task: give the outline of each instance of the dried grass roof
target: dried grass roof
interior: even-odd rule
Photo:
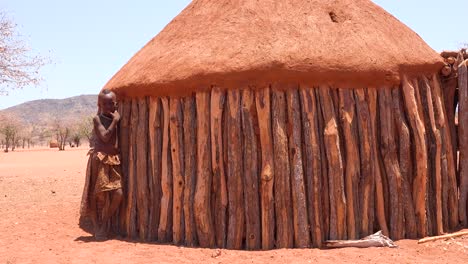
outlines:
[[[368,0],[291,0],[287,1],[269,0],[195,0],[123,66],[105,86],[124,96],[159,95],[183,95],[195,90],[209,89],[213,85],[228,88],[240,88],[250,85],[259,87],[276,82],[311,84],[330,84],[356,87],[390,85],[399,84],[401,73],[434,73],[443,65],[441,57],[414,32],[379,6]]]

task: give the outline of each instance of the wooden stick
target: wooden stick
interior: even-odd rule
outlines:
[[[356,222],[361,222],[361,217],[358,212],[358,186],[360,175],[360,161],[357,135],[355,105],[356,105],[352,91],[348,89],[339,89],[339,103],[341,111],[340,112],[341,125],[343,129],[346,155],[345,164],[345,177],[346,199],[347,210],[346,214],[347,218],[347,231],[348,239],[358,239],[358,228]]]
[[[359,183],[359,205],[361,220],[359,227],[359,231],[360,237],[370,235],[373,230],[374,214],[374,203],[375,183],[373,171],[374,171],[374,158],[372,154],[373,146],[376,142],[371,141],[372,135],[372,126],[368,103],[366,97],[365,89],[355,89],[354,93],[356,104],[357,121],[359,136],[359,144],[360,168],[361,175]]]
[[[162,149],[161,182],[162,195],[161,200],[161,208],[159,225],[158,230],[158,241],[163,242],[167,242],[171,240],[172,234],[171,230],[172,228],[172,167],[169,146],[170,135],[169,134],[169,102],[168,98],[161,98],[161,101],[163,113],[162,142]]]
[[[223,160],[223,154],[225,150],[223,145],[222,122],[223,111],[225,102],[225,93],[218,88],[214,87],[211,93],[211,141],[212,155],[211,155],[213,175],[213,182],[218,182],[217,186],[216,186],[214,212],[215,219],[214,219],[216,239],[216,245],[221,248],[226,248],[227,217],[227,211],[228,201],[227,192],[226,177]]]
[[[214,231],[211,208],[211,196],[210,196],[212,180],[211,161],[210,128],[210,94],[206,92],[197,92],[196,97],[197,127],[197,173],[196,188],[194,200],[195,223],[197,227],[197,232],[199,243],[201,247],[214,247],[215,243],[215,238]]]
[[[393,248],[397,246],[391,239],[384,235],[379,231],[372,235],[367,236],[359,240],[331,240],[325,241],[326,247],[331,248],[357,247],[358,248],[381,247],[388,247]]]
[[[149,212],[150,216],[148,233],[150,241],[157,239],[158,228],[160,219],[161,201],[161,175],[162,143],[162,137],[161,106],[159,98],[151,97],[149,99],[149,120],[148,124],[149,156],[150,156],[148,164],[149,168],[149,187],[152,195],[151,196],[150,210]]]
[[[307,197],[309,209],[308,213],[311,232],[312,243],[314,247],[321,247],[323,238],[323,226],[322,215],[323,211],[322,207],[321,186],[321,176],[322,174],[320,145],[318,131],[318,114],[314,90],[310,88],[302,88],[301,86],[300,93],[302,118],[304,138],[304,146],[303,150],[305,163],[304,172],[307,188]]]
[[[170,138],[173,182],[173,208],[172,212],[173,224],[173,242],[177,245],[183,242],[185,233],[184,228],[184,211],[183,213],[184,189],[185,184],[184,177],[184,156],[183,133],[183,119],[181,107],[181,101],[177,98],[171,99],[169,104],[170,118]]]
[[[415,213],[413,203],[413,201],[410,184],[410,174],[412,166],[410,132],[406,121],[402,103],[402,99],[400,89],[392,89],[393,109],[397,134],[399,138],[398,147],[399,145],[399,154],[398,159],[400,167],[401,177],[402,199],[404,211],[405,228],[406,238],[416,238],[417,236]]]
[[[402,198],[401,177],[399,163],[397,157],[397,150],[395,140],[393,111],[389,111],[392,107],[391,91],[388,89],[381,89],[378,91],[380,124],[380,147],[385,169],[389,184],[390,222],[390,234],[393,239],[399,239],[403,238],[404,231],[403,227],[404,223],[404,215]]]
[[[324,142],[329,171],[328,171],[330,203],[330,239],[346,239],[346,202],[344,184],[344,170],[341,155],[340,141],[334,105],[331,97],[330,88],[322,85],[319,89],[321,108],[325,126],[324,135]]]
[[[468,191],[468,111],[468,74],[467,63],[466,59],[459,67],[459,75],[458,79],[459,89],[459,116],[458,135],[460,146],[460,155],[459,162],[460,166],[459,205],[459,219],[463,226],[467,227],[468,225],[467,207]]]
[[[376,213],[376,214],[380,229],[385,236],[388,236],[389,234],[385,211],[384,190],[383,192],[382,174],[380,161],[381,157],[380,153],[378,150],[379,145],[378,142],[377,112],[378,110],[377,99],[377,92],[375,88],[369,88],[367,90],[369,106],[371,121],[372,134],[371,135],[371,142],[375,142],[372,146],[372,151],[374,164],[375,186]]]
[[[275,230],[274,209],[274,201],[273,188],[275,177],[273,159],[273,147],[272,124],[270,101],[270,91],[269,87],[256,90],[255,97],[256,101],[255,101],[258,119],[258,124],[260,137],[261,153],[261,160],[260,189],[261,212],[262,242],[262,249],[266,250],[274,248],[275,239],[274,234]]]
[[[185,157],[184,166],[184,177],[185,181],[184,198],[184,212],[185,234],[185,243],[189,246],[195,246],[197,243],[197,236],[195,220],[194,205],[194,198],[195,192],[197,152],[196,129],[195,122],[196,124],[196,115],[195,100],[194,95],[184,98],[183,105],[183,116],[184,120],[183,124],[184,130],[184,159]]]
[[[288,125],[290,126],[289,141],[289,155],[291,170],[291,180],[293,204],[293,212],[294,234],[295,247],[304,248],[310,246],[310,238],[307,208],[307,201],[302,159],[302,138],[301,133],[302,129],[301,125],[300,106],[298,91],[295,88],[286,90],[288,117]]]
[[[252,250],[259,249],[261,245],[260,206],[258,182],[259,184],[258,170],[257,140],[254,127],[256,126],[255,122],[257,121],[254,100],[254,93],[249,89],[244,89],[241,93],[241,108],[242,126],[243,152],[244,198],[245,212],[246,234],[246,248]]]
[[[424,243],[438,240],[447,239],[463,236],[468,235],[468,231],[460,231],[462,232],[458,232],[450,234],[428,237],[418,240],[418,244],[420,244]]]
[[[272,130],[274,154],[274,166],[275,176],[274,187],[275,193],[274,197],[275,201],[276,231],[276,238],[277,248],[289,248],[293,247],[293,224],[290,177],[290,173],[288,149],[288,139],[286,129],[286,104],[284,92],[279,90],[273,89],[272,94]]]
[[[245,224],[243,182],[242,150],[241,131],[240,102],[240,94],[238,90],[229,90],[227,93],[227,118],[225,130],[227,131],[228,140],[227,145],[228,158],[227,165],[227,186],[229,186],[228,191],[228,221],[227,248],[232,249],[240,249],[242,246],[242,242],[245,230]]]

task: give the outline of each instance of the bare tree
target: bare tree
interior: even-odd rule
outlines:
[[[32,54],[30,49],[22,39],[22,37],[16,30],[16,24],[4,13],[6,12],[0,10],[0,95],[8,94],[9,89],[22,88],[28,85],[38,85],[42,80],[40,76],[39,71],[44,65],[49,63],[50,60],[41,56]]]

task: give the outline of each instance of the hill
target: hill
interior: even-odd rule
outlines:
[[[97,108],[97,95],[82,95],[63,99],[43,99],[26,102],[0,111],[0,113],[17,117],[20,123],[28,125],[33,125],[39,127],[48,127],[53,125],[58,120],[63,122],[72,123],[94,114]]]
[[[0,115],[12,120],[17,124],[19,136],[29,138],[36,144],[43,144],[47,142],[51,139],[55,139],[57,131],[57,124],[61,124],[62,127],[66,127],[70,129],[70,133],[77,133],[85,124],[89,122],[89,117],[96,113],[97,107],[97,95],[82,95],[63,99],[44,99],[31,101],[14,106],[0,111]],[[1,140],[3,135],[0,135]]]

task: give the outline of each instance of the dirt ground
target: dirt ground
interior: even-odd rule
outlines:
[[[468,263],[468,236],[446,241],[439,241],[418,245],[416,240],[407,240],[397,241],[399,248],[376,248],[362,249],[352,248],[329,250],[307,249],[286,249],[256,252],[210,249],[190,248],[116,239],[103,242],[94,242],[90,235],[79,229],[77,225],[80,199],[84,180],[86,160],[86,149],[70,149],[60,152],[55,149],[37,149],[24,151],[20,150],[10,153],[0,153],[0,264],[27,263],[205,263],[370,263]]]

